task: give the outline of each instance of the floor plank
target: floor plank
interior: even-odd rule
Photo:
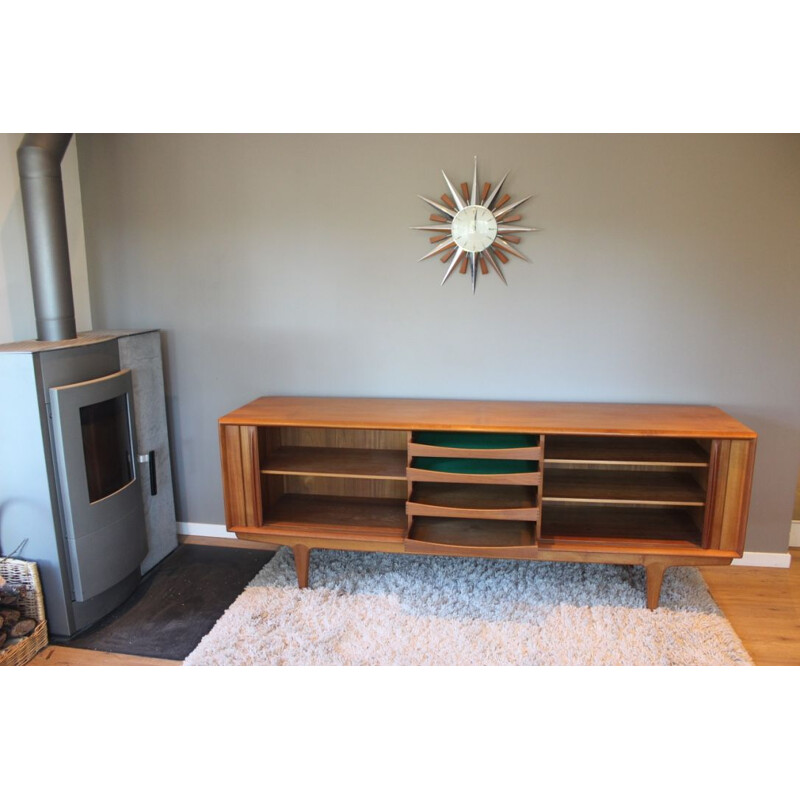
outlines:
[[[135,656],[51,645],[39,652],[29,664],[29,666],[137,666],[181,666],[183,662],[177,661]]]
[[[278,550],[278,546],[271,544],[233,538],[192,535],[179,535],[178,540],[180,544],[199,544],[211,546],[230,547],[276,551]]]

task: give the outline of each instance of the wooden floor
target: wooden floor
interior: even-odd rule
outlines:
[[[800,548],[793,548],[790,569],[743,567],[705,567],[700,570],[715,600],[732,625],[757,666],[800,666]],[[36,666],[179,666],[182,662],[138,657],[48,645],[30,664]],[[229,546],[249,546],[253,544],[229,539],[209,540],[198,537],[186,537],[181,541]]]
[[[737,633],[756,664],[760,666],[800,666],[800,548],[791,548],[792,562],[789,569],[744,567],[701,567],[701,572],[716,602]]]

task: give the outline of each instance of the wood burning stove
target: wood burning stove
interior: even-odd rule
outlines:
[[[37,561],[42,580],[49,628],[54,637],[69,637],[104,617],[134,591],[144,571],[165,557],[178,544],[171,482],[160,354],[160,338],[157,331],[106,333],[99,332],[60,342],[21,342],[0,347],[0,555],[20,548],[19,557]]]

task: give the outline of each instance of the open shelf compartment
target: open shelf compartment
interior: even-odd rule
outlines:
[[[273,533],[303,532],[320,538],[341,536],[402,542],[407,529],[405,502],[407,498],[406,454],[407,431],[314,427],[270,426],[259,429],[259,443],[263,530]]]
[[[698,480],[705,477],[686,470],[675,470],[665,471],[645,469],[641,470],[558,468],[550,466],[545,472],[545,500],[555,502],[618,504],[640,504],[690,506],[701,506],[705,504],[706,490]]]
[[[562,504],[545,502],[542,511],[540,543],[560,543],[597,542],[635,545],[650,541],[700,548],[702,537],[702,510],[693,508],[637,506]]]
[[[612,436],[548,435],[546,442],[545,465],[561,463],[584,464],[677,466],[696,467],[708,466],[711,440],[665,437]]]
[[[403,539],[407,525],[404,500],[397,498],[356,497],[336,495],[301,494],[288,493],[281,496],[266,508],[263,528],[274,532],[308,530],[323,538],[326,534],[347,532],[351,536],[362,536],[372,539],[388,538],[399,542]]]
[[[259,430],[259,448],[262,474],[274,474],[343,477],[405,481],[407,432],[357,429],[286,427],[270,427]]]

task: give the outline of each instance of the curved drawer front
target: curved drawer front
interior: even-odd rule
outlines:
[[[523,557],[536,551],[535,524],[527,521],[455,519],[420,517],[414,520],[404,546],[406,552],[451,554],[456,555],[493,555],[497,557]]]
[[[543,456],[539,436],[524,434],[434,431],[413,433],[408,446],[409,455],[416,456],[491,459],[520,459],[538,461]]]
[[[439,458],[415,457],[407,470],[408,479],[414,481],[476,483],[516,484],[521,485],[538,485],[542,482],[539,470],[539,462],[523,460],[503,460],[460,458]]]
[[[514,459],[540,461],[542,456],[541,446],[521,448],[491,449],[446,447],[422,444],[411,442],[408,446],[408,453],[412,456],[419,456],[459,458],[496,459]]]
[[[484,519],[537,521],[540,515],[539,494],[535,487],[523,485],[516,485],[440,483],[429,483],[421,482],[414,485],[412,493],[406,505],[406,511],[409,516],[451,517],[465,519]]]
[[[425,516],[448,517],[466,519],[522,520],[535,521],[539,519],[539,509],[534,507],[512,508],[476,508],[444,506],[433,505],[409,501],[406,505],[407,514],[411,516]]]
[[[410,554],[474,557],[509,559],[521,559],[536,560],[538,550],[536,545],[512,546],[476,546],[427,542],[409,538],[404,543],[403,552]]]

